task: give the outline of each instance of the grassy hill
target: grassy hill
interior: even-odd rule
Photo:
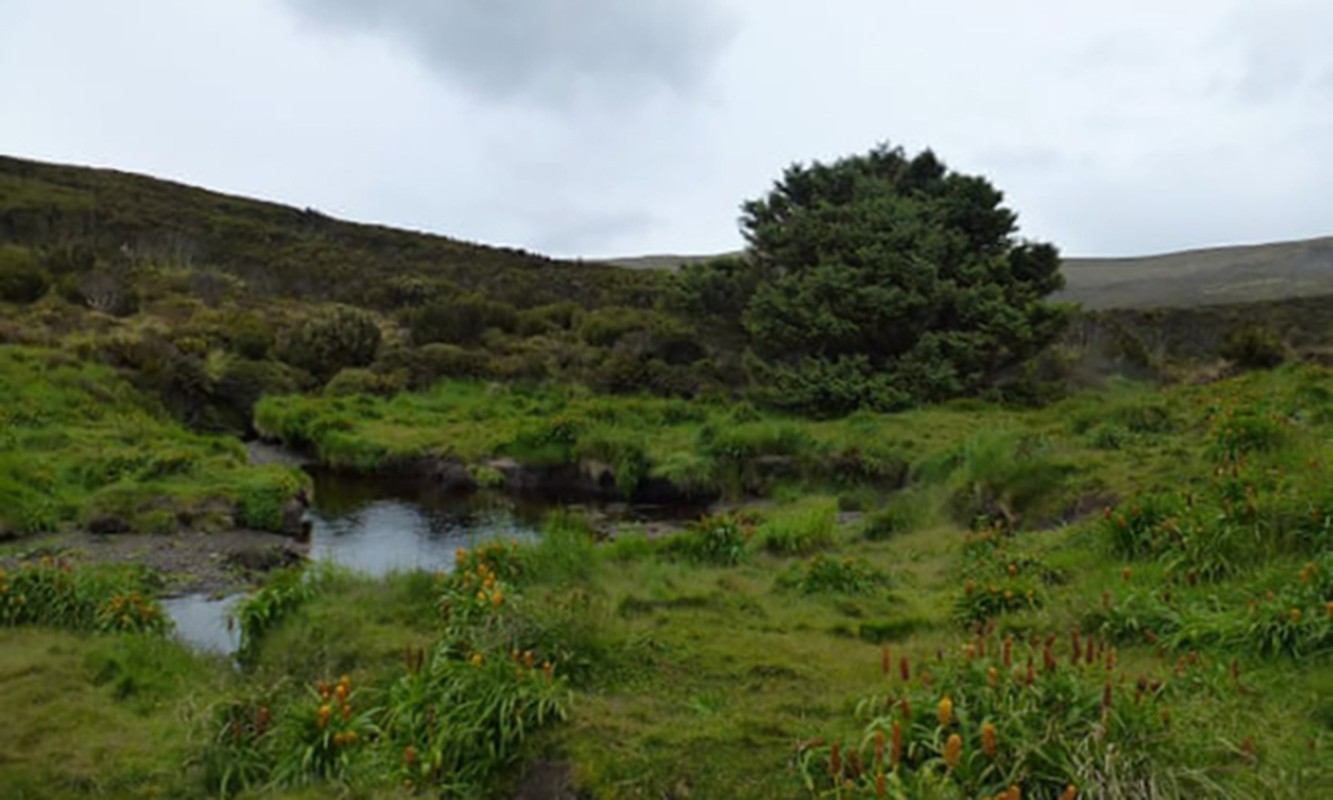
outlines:
[[[566,299],[596,306],[640,295],[646,282],[642,276],[606,265],[560,261],[519,250],[491,247],[434,235],[335,220],[313,209],[300,209],[223,194],[154,178],[111,170],[49,164],[0,156],[0,241],[50,249],[66,249],[74,267],[100,259],[215,268],[239,277],[258,290],[308,299],[389,305],[393,299],[392,288],[412,279],[430,286],[480,292],[523,308]]]

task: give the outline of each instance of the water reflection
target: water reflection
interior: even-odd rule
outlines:
[[[545,506],[484,493],[456,494],[442,492],[417,482],[345,477],[331,473],[314,471],[315,507],[310,510],[312,558],[332,562],[375,577],[399,570],[449,570],[454,562],[454,550],[497,538],[528,540],[536,535]]]
[[[164,611],[174,624],[177,637],[187,644],[200,650],[230,655],[239,648],[239,631],[228,623],[232,607],[240,598],[239,594],[217,599],[201,593],[162,600]]]

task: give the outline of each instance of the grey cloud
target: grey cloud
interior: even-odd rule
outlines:
[[[483,98],[521,97],[558,105],[588,94],[619,99],[662,88],[684,91],[696,86],[725,47],[733,33],[731,16],[720,9],[716,0],[396,0],[280,0],[305,19],[336,32],[384,35],[409,47],[432,68]]]

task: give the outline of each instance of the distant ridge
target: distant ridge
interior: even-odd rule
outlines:
[[[1069,258],[1061,265],[1068,284],[1056,299],[1080,303],[1088,309],[1140,309],[1220,305],[1333,295],[1333,236],[1288,242],[1198,249],[1136,258]],[[673,269],[684,263],[702,261],[715,256],[658,255],[610,259],[606,262],[633,269]]]

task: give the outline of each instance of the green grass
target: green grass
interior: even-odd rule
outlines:
[[[234,439],[196,434],[151,409],[153,405],[109,369],[78,361],[52,350],[0,347],[0,537],[54,531],[76,526],[165,533],[185,528],[207,530],[238,526],[279,531],[283,504],[307,483],[303,476],[289,469],[248,467],[243,447]]]
[[[765,458],[767,502],[657,540],[633,535],[597,545],[581,517],[568,512],[551,517],[539,541],[461,552],[453,575],[403,574],[379,581],[324,569],[284,578],[253,596],[260,629],[239,674],[135,637],[69,636],[27,627],[0,632],[0,692],[35,692],[23,676],[40,664],[76,703],[99,698],[98,716],[76,716],[64,696],[38,693],[56,728],[24,704],[10,735],[69,761],[0,762],[0,776],[31,793],[121,792],[133,773],[164,794],[200,796],[245,783],[253,793],[396,795],[408,779],[423,792],[505,797],[530,757],[567,764],[581,790],[593,798],[873,797],[880,767],[905,798],[988,797],[1019,783],[1026,797],[1057,798],[1073,783],[1080,797],[1315,797],[1329,784],[1333,737],[1333,581],[1324,468],[1333,456],[1333,384],[1325,370],[1288,367],[1205,386],[1123,387],[1029,412],[963,404],[896,415],[813,422],[766,416],[751,409],[451,383],[423,395],[272,400],[263,407],[307,431],[337,413],[348,441],[446,448],[457,457],[630,458],[647,472],[681,457],[707,459],[720,477]],[[907,491],[836,471],[853,445],[858,452],[903,454]],[[61,749],[60,741],[99,740],[108,718],[128,728],[106,763]],[[751,458],[718,457],[715,443],[731,418]],[[896,774],[876,752],[877,732],[889,742],[896,722],[904,741]],[[343,674],[352,688],[346,720],[329,699]],[[1124,431],[1113,449],[1095,431],[1105,424]],[[870,513],[859,519],[839,512],[850,496]],[[982,724],[993,726],[998,748],[990,755]]]

